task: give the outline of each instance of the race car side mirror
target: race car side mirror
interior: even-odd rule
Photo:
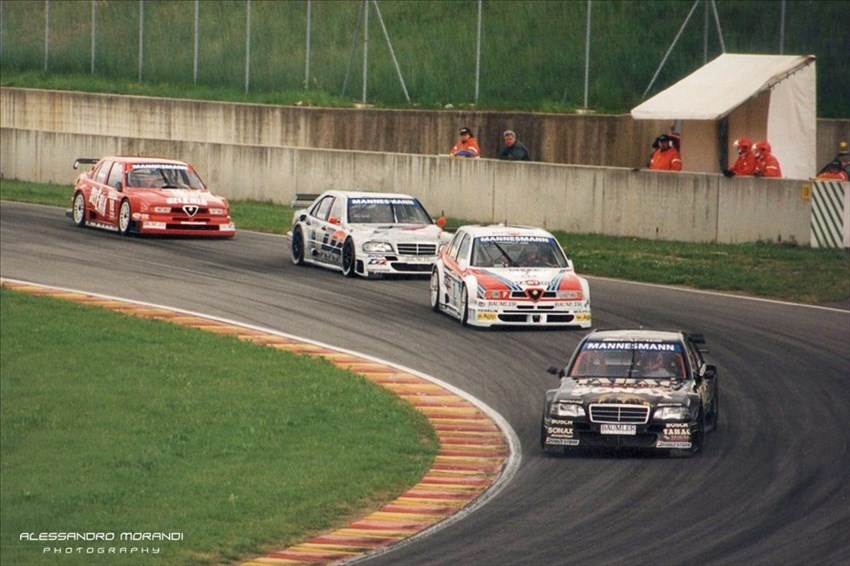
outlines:
[[[707,364],[704,368],[702,373],[702,377],[709,379],[715,379],[717,376],[717,369],[715,365]]]
[[[328,221],[330,224],[337,225],[339,224],[339,220],[338,218],[334,216],[330,216],[328,219]]]
[[[444,216],[440,216],[442,217],[437,218],[435,222],[438,227],[443,228],[444,228],[447,222],[447,220]]]
[[[547,372],[560,378],[564,377],[565,373],[563,369],[560,369],[554,366],[550,366],[547,368]]]

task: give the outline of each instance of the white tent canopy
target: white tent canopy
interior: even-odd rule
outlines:
[[[745,135],[753,140],[768,139],[782,167],[783,177],[805,179],[816,173],[816,93],[814,56],[790,56],[724,54],[655,96],[631,110],[633,119],[682,120],[682,157],[687,171],[719,172],[720,120],[727,119],[727,153],[734,158],[731,143],[739,136]]]

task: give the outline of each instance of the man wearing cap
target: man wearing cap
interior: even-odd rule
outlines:
[[[476,158],[480,156],[480,148],[470,129],[466,127],[462,127],[459,132],[460,139],[452,148],[450,151],[450,155],[454,157],[463,157]]]
[[[655,150],[652,155],[649,164],[649,169],[653,170],[682,171],[682,162],[679,153],[673,145],[673,139],[670,135],[663,134],[657,138],[653,146]]]
[[[530,160],[528,150],[522,143],[517,140],[515,132],[511,130],[508,130],[503,133],[504,145],[498,154],[498,158],[504,160],[519,160],[526,161]]]

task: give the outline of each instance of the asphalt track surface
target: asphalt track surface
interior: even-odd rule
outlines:
[[[632,454],[549,457],[540,452],[538,438],[543,393],[557,382],[544,368],[563,363],[585,331],[471,330],[429,309],[427,279],[353,281],[333,272],[291,265],[286,238],[243,232],[228,241],[123,238],[107,232],[75,228],[59,208],[0,202],[0,276],[186,309],[285,332],[392,361],[436,377],[466,391],[499,412],[514,429],[521,443],[521,463],[512,480],[490,501],[448,527],[364,561],[368,564],[688,564],[849,564],[850,555],[850,312],[590,278],[595,328],[638,327],[680,328],[704,333],[711,349],[708,359],[719,367],[721,413],[718,430],[708,436],[704,451],[696,458],[676,460]]]

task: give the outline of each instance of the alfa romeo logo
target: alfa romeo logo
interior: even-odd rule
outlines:
[[[194,217],[194,215],[198,212],[199,208],[197,205],[188,205],[188,204],[183,206],[183,211],[190,217]]]

